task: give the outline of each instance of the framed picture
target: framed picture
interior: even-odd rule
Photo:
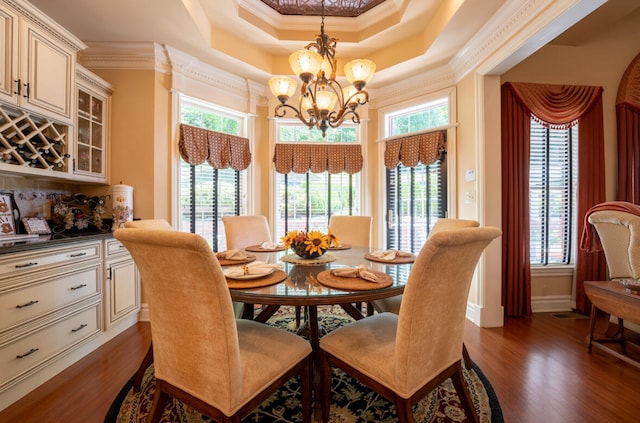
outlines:
[[[14,235],[16,232],[16,224],[14,214],[12,193],[6,193],[0,192],[0,237],[3,235]]]
[[[28,234],[50,234],[51,230],[45,218],[41,217],[27,217],[22,219],[22,221]]]

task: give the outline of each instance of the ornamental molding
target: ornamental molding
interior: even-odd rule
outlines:
[[[419,72],[415,75],[398,82],[374,89],[369,89],[370,95],[370,107],[376,109],[383,108],[407,100],[432,93],[451,86],[455,84],[455,76],[452,70],[446,65],[440,67]]]
[[[140,70],[151,70],[163,73],[170,73],[170,68],[169,61],[162,45],[150,42],[144,42],[142,43],[88,43],[88,50],[79,53],[79,62],[86,67],[90,69]]]

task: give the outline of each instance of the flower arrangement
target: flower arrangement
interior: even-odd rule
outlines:
[[[330,239],[329,235],[322,234],[320,231],[290,231],[282,238],[285,248],[290,248],[299,256],[303,258],[316,258],[322,256],[330,246]]]

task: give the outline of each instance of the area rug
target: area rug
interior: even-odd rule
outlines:
[[[329,421],[333,423],[396,422],[397,418],[392,403],[366,387],[340,370],[333,368],[331,416]],[[146,421],[155,389],[155,382],[152,363],[146,371],[140,392],[135,394],[132,388],[133,378],[126,384],[114,401],[105,419],[105,423],[134,423]],[[299,384],[297,378],[293,378],[251,413],[243,419],[243,423],[269,422],[290,423],[302,421],[301,414]],[[425,423],[438,422],[468,422],[451,379],[441,384],[414,407],[414,415],[417,422]],[[488,380],[476,365],[472,362],[472,369],[464,373],[469,384],[474,405],[479,412],[481,423],[503,423],[502,411],[496,396]],[[212,422],[206,416],[174,399],[166,408],[162,417],[161,422],[199,423]],[[324,330],[328,332],[353,320],[337,312],[329,314],[319,313],[319,319]],[[292,313],[285,311],[275,315],[267,322],[272,325],[295,331],[295,319]]]

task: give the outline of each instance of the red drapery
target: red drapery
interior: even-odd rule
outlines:
[[[502,298],[506,316],[529,316],[531,312],[531,285],[529,243],[529,175],[530,121],[532,117],[548,127],[567,128],[579,122],[578,221],[578,234],[582,232],[583,217],[590,207],[605,200],[604,171],[604,137],[602,115],[602,87],[554,85],[523,83],[505,83],[502,88],[502,217],[503,222],[502,251]],[[588,306],[583,287],[583,281],[605,279],[606,267],[602,253],[587,255],[584,251],[578,250],[576,261],[576,276],[577,286],[576,303],[578,311],[587,312]]]
[[[627,68],[620,83],[616,103],[617,128],[618,140],[618,187],[617,200],[640,204],[640,53],[633,60]]]

